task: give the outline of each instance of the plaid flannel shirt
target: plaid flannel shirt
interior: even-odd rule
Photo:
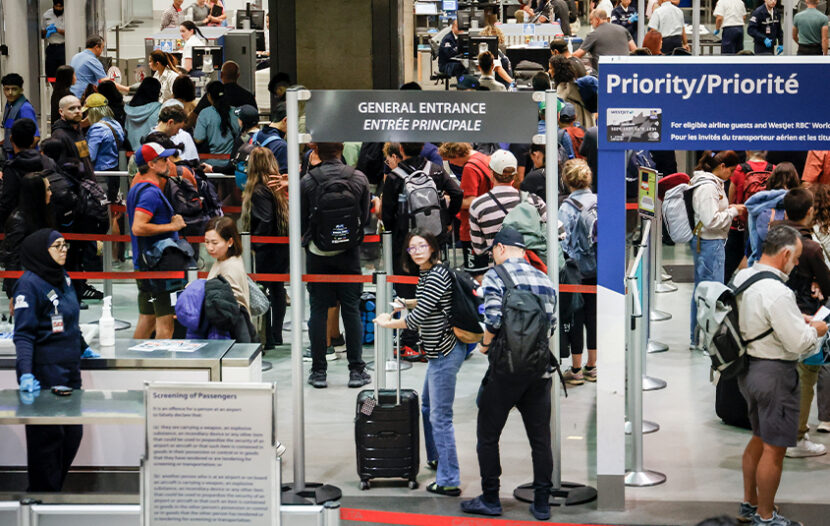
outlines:
[[[519,289],[528,290],[544,299],[545,309],[551,324],[551,328],[555,327],[556,321],[555,317],[556,293],[553,284],[547,276],[533,267],[523,259],[512,258],[505,261],[502,265]],[[507,287],[492,267],[485,275],[482,284],[484,295],[484,307],[485,325],[488,331],[495,334],[500,329],[502,314],[501,310],[503,297]]]

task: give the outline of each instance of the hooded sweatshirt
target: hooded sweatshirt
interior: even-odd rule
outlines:
[[[751,248],[751,253],[747,261],[750,266],[760,258],[763,244],[771,221],[784,218],[785,214],[782,204],[783,199],[788,191],[787,189],[777,189],[758,192],[749,198],[745,203],[749,217],[748,226]]]
[[[88,144],[78,125],[60,118],[52,127],[52,138],[60,140],[63,146],[62,153],[58,160],[58,164],[62,167],[67,164],[75,164],[78,168],[78,177],[89,178],[94,177],[94,167],[89,155],[89,151]]]
[[[726,239],[732,221],[738,214],[737,209],[729,207],[727,195],[724,189],[723,181],[711,173],[696,170],[689,185],[700,185],[693,191],[693,204],[695,224],[701,223],[702,227],[699,233],[700,239]]]
[[[118,167],[118,155],[119,146],[123,144],[126,136],[124,131],[120,124],[114,119],[105,116],[105,118],[91,126],[87,133],[87,140],[91,159],[93,160],[95,170],[99,171],[112,170]]]
[[[158,102],[154,102],[134,107],[129,105],[125,106],[126,119],[125,124],[127,137],[132,148],[135,149],[141,145],[141,138],[150,133],[158,121],[158,115],[162,105]]]

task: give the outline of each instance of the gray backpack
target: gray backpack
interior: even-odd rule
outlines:
[[[430,175],[432,164],[428,160],[422,169],[408,174],[400,167],[393,171],[404,181],[404,187],[402,198],[403,209],[401,217],[408,217],[409,229],[419,228],[438,237],[445,231],[442,216],[441,197],[438,191],[434,180]]]

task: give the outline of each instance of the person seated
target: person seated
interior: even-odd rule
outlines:
[[[466,72],[466,68],[459,62],[453,59],[459,55],[459,46],[457,38],[460,32],[457,18],[452,22],[451,31],[445,35],[440,44],[438,52],[438,66],[439,72],[451,77],[458,77]]]

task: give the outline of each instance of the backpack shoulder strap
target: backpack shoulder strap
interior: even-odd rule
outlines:
[[[570,196],[569,196],[562,202],[568,204],[574,208],[578,213],[581,213],[583,207],[582,204],[575,199]]]
[[[757,273],[749,278],[740,285],[733,289],[733,294],[736,296],[742,293],[746,290],[751,286],[757,282],[766,279],[773,279],[781,282],[781,278],[772,272],[768,271],[763,271]]]
[[[490,197],[499,208],[499,209],[507,215],[508,211],[503,205],[496,197],[493,193],[492,191],[488,191],[487,195]]]
[[[767,162],[765,167],[765,171],[770,172],[772,172],[774,168],[774,166],[772,163],[768,162]]]
[[[494,265],[493,269],[499,277],[505,284],[506,288],[511,289],[516,288],[516,284],[512,279],[507,271],[503,265]]]
[[[256,138],[254,140],[259,146],[264,147],[268,147],[266,146],[272,142],[273,142],[279,138],[277,135],[272,135],[261,142],[259,142],[259,137],[261,132],[257,132],[254,137]]]
[[[99,122],[108,128],[111,132],[116,143],[116,146],[119,151],[121,148],[121,142],[113,127],[110,124],[103,120],[99,121]]]
[[[745,175],[749,174],[752,170],[753,171],[751,167],[748,162],[744,162],[739,165]]]

